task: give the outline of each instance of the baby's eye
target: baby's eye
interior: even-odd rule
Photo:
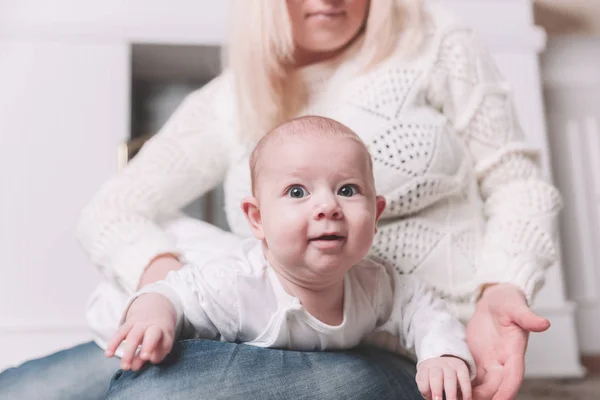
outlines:
[[[337,194],[344,197],[351,197],[359,193],[359,191],[357,186],[352,184],[346,184],[339,189]]]
[[[289,197],[294,198],[302,198],[308,195],[308,192],[303,187],[299,186],[293,186],[288,189],[286,193]]]

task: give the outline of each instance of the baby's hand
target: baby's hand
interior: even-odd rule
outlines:
[[[157,365],[171,350],[174,342],[176,322],[176,312],[170,301],[162,295],[151,293],[146,293],[134,300],[127,312],[126,321],[117,330],[109,342],[105,353],[106,357],[112,357],[121,343],[125,341],[124,351],[121,361],[121,369],[138,371],[147,360]],[[142,345],[140,352],[136,353],[139,345]]]
[[[450,356],[441,357],[428,359],[419,364],[416,380],[419,390],[424,397],[429,400],[442,400],[444,392],[447,400],[456,400],[460,398],[463,400],[471,400],[472,396],[471,383],[468,366],[462,359]],[[457,388],[457,381],[460,386],[460,391],[463,397],[458,397]]]

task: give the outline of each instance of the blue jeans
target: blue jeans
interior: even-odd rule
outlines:
[[[137,373],[118,371],[119,359],[107,359],[98,345],[91,342],[38,359],[0,373],[0,399],[22,400],[53,399],[72,400],[103,399],[110,383],[108,399],[196,399],[233,398],[269,400],[290,398],[301,399],[421,399],[414,381],[415,365],[402,357],[380,350],[366,347],[339,353],[281,351],[213,341],[189,340],[176,343],[172,352],[159,366],[149,365]]]
[[[369,347],[363,347],[343,352],[301,352],[259,348],[247,345],[203,340],[184,340],[176,343],[170,355],[159,365],[147,365],[139,372],[119,371],[112,379],[107,399],[144,399],[148,400],[185,399],[258,399],[262,400],[277,399],[344,399],[377,400],[394,399],[405,400],[422,399],[415,383],[415,366],[413,362],[395,354]]]
[[[0,374],[0,399],[21,400],[35,400],[39,399],[50,400],[69,400],[73,399],[90,400],[102,399],[107,391],[111,377],[119,368],[119,359],[105,357],[102,349],[93,342],[89,342],[42,358],[29,361],[18,367],[6,370]]]

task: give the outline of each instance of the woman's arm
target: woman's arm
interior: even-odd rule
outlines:
[[[141,275],[137,289],[140,289],[149,284],[165,279],[169,272],[181,269],[183,264],[175,254],[162,254],[152,259]]]
[[[189,95],[157,135],[150,139],[140,152],[125,168],[103,185],[83,211],[78,224],[78,238],[94,264],[98,265],[107,277],[131,292],[143,284],[163,278],[170,269],[180,267],[179,263],[160,255],[178,256],[178,251],[173,242],[159,226],[158,221],[169,216],[222,181],[228,164],[232,137],[231,121],[226,120],[218,107],[234,108],[229,74],[223,74],[199,90]],[[152,266],[146,269],[152,260]],[[145,271],[144,279],[140,280]]]
[[[431,77],[428,97],[432,104],[442,110],[470,150],[483,202],[486,221],[483,242],[477,267],[477,307],[467,327],[467,340],[477,366],[477,377],[473,394],[476,400],[496,398],[508,399],[516,396],[524,375],[524,359],[529,333],[548,330],[549,322],[533,313],[529,308],[532,298],[543,283],[546,268],[556,260],[557,254],[554,242],[557,216],[561,203],[559,192],[542,178],[536,152],[527,143],[515,113],[510,90],[495,66],[491,57],[478,43],[468,29],[450,28],[443,33]]]
[[[545,269],[556,260],[557,254],[554,241],[556,218],[561,203],[558,191],[542,178],[536,152],[527,142],[515,113],[510,89],[496,68],[491,57],[473,37],[469,29],[451,28],[441,35],[441,43],[431,76],[428,98],[437,107],[442,110],[454,127],[457,134],[463,138],[472,156],[483,202],[486,223],[481,254],[477,271],[478,293],[487,285],[497,283],[511,283],[523,290],[529,302],[544,281]]]

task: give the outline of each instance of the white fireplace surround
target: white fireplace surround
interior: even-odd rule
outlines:
[[[600,246],[600,150],[600,37],[588,37],[567,36],[551,40],[543,59],[543,76],[553,168],[556,182],[564,196],[564,209],[561,215],[561,226],[563,255],[568,293],[577,304],[577,327],[581,353],[596,355],[600,354]]]
[[[135,43],[163,44],[220,45],[225,41],[228,1],[194,0],[105,0],[101,2],[17,0],[5,0],[0,3],[0,158],[0,186],[11,196],[1,196],[0,217],[1,233],[0,248],[4,264],[0,288],[0,369],[90,338],[82,316],[86,299],[99,278],[75,242],[74,226],[80,210],[99,186],[116,168],[116,146],[129,137],[131,72],[131,45]],[[542,149],[544,173],[551,176],[538,58],[545,45],[545,33],[534,26],[530,0],[440,0],[476,29],[492,51],[502,71],[513,85],[519,113],[532,142]],[[580,376],[579,352],[575,330],[575,306],[565,298],[562,269],[559,262],[549,271],[547,283],[533,306],[538,312],[551,319],[554,327],[547,333],[532,336],[527,359],[528,376]]]

